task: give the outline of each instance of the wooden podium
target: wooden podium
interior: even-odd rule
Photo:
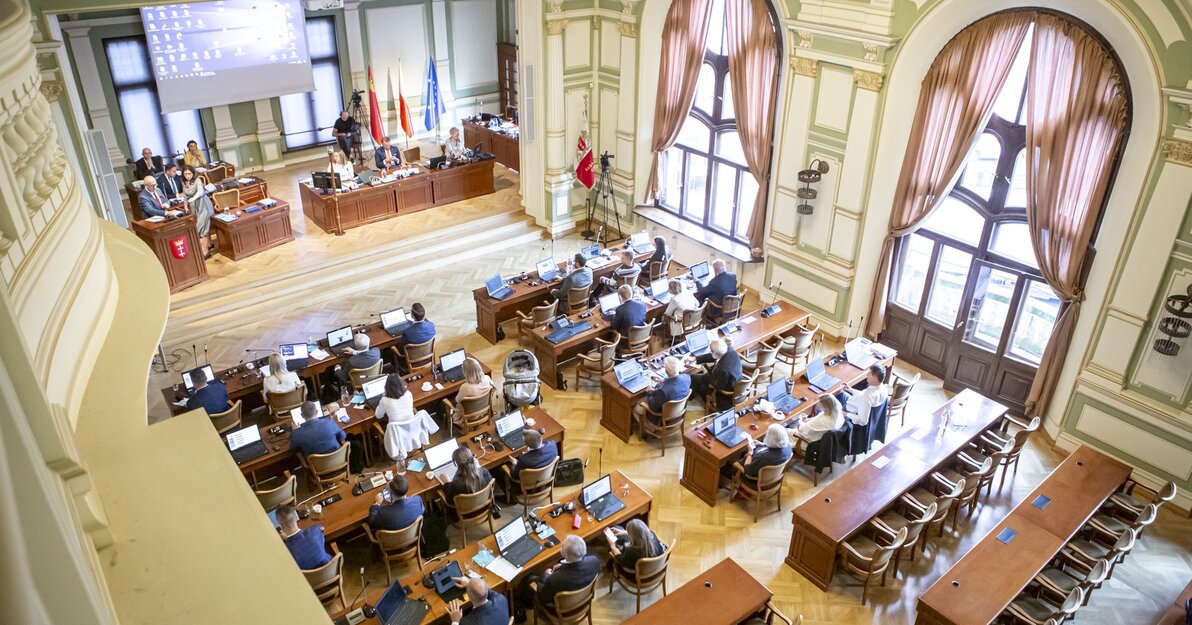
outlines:
[[[152,249],[165,270],[170,286],[170,292],[174,293],[207,280],[208,275],[201,251],[195,223],[196,219],[192,213],[175,219],[158,222],[143,220],[133,221],[133,231]]]

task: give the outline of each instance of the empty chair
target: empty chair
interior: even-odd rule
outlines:
[[[920,537],[923,531],[935,516],[937,511],[937,503],[933,502],[921,510],[904,502],[899,501],[890,509],[884,512],[870,522],[880,531],[886,533],[891,540],[897,536],[898,532],[905,529],[907,533],[906,539],[895,556],[893,573],[897,576],[903,553],[908,553],[911,561],[915,559],[915,552],[921,549]]]
[[[1107,578],[1109,571],[1109,562],[1103,560],[1096,563],[1091,570],[1085,571],[1071,565],[1067,557],[1061,554],[1053,565],[1046,568],[1034,577],[1034,581],[1038,586],[1040,593],[1047,596],[1057,602],[1061,602],[1077,588],[1081,588],[1084,592],[1084,601],[1086,605],[1093,588],[1098,586]]]
[[[743,479],[744,469],[738,462],[733,487],[734,497],[739,495],[754,502],[754,522],[757,522],[762,501],[773,498],[776,502],[776,510],[781,512],[781,498],[783,482],[786,469],[790,462],[790,457],[780,464],[762,467],[758,472],[757,484],[752,484],[747,480]]]
[[[1116,540],[1128,530],[1132,529],[1140,537],[1144,529],[1156,520],[1159,507],[1159,503],[1149,503],[1138,516],[1129,520],[1123,520],[1103,511],[1097,513],[1088,521],[1087,525],[1093,532],[1107,537],[1112,540]]]
[[[600,577],[596,577],[586,586],[574,591],[560,592],[555,595],[553,605],[541,605],[536,592],[534,603],[534,619],[536,625],[539,621],[540,616],[544,622],[554,625],[571,625],[585,621],[592,625],[591,606],[595,591],[595,585]]]
[[[986,478],[992,479],[994,461],[993,457],[986,457],[982,463],[978,463],[962,452],[954,458],[950,467],[946,467],[936,472],[942,478],[950,484],[958,484],[962,478],[965,483],[965,487],[953,512],[953,525],[955,523],[961,507],[967,505],[968,509],[967,517],[971,518],[976,507],[982,485]]]
[[[578,314],[587,310],[592,286],[590,284],[586,286],[570,289],[567,296],[566,314]]]
[[[494,532],[492,517],[493,491],[495,480],[490,480],[485,487],[475,493],[454,495],[452,508],[455,512],[462,536],[462,546],[467,546],[467,527],[478,526],[487,523],[490,533]]]
[[[667,277],[669,273],[670,258],[665,259],[667,260],[659,261],[653,261],[649,262],[646,277],[650,283],[651,282]]]
[[[222,436],[234,430],[241,428],[242,424],[241,418],[242,400],[235,400],[225,412],[210,415],[210,419],[218,434]]]
[[[557,466],[559,461],[557,456],[546,466],[532,469],[524,468],[519,471],[515,480],[510,472],[507,465],[501,465],[510,483],[516,487],[514,494],[516,501],[524,507],[523,517],[528,518],[532,506],[543,505],[554,501],[554,490]]]
[[[634,562],[634,569],[628,569],[620,565],[615,558],[611,560],[612,565],[609,580],[609,592],[612,593],[614,581],[636,598],[636,612],[641,612],[641,597],[661,587],[664,597],[667,593],[666,578],[670,555],[673,551],[676,541],[672,541],[659,556],[647,558],[641,558]]]
[[[296,504],[296,491],[297,479],[288,471],[284,471],[283,474],[285,478],[284,482],[278,487],[271,489],[254,491],[265,511],[270,512],[274,510],[283,504]]]
[[[948,482],[933,473],[923,484],[902,496],[902,500],[924,511],[932,503],[937,503],[937,511],[930,523],[938,525],[939,529],[938,535],[942,537],[944,530],[944,524],[946,518],[965,488],[965,480],[961,479],[955,483]]]
[[[1075,566],[1084,571],[1091,571],[1098,561],[1106,560],[1110,566],[1110,576],[1116,563],[1125,557],[1132,550],[1136,543],[1137,537],[1134,528],[1128,528],[1111,547],[1087,538],[1077,538],[1068,542],[1060,551]],[[1082,529],[1082,534],[1088,533]]]
[[[998,448],[1007,440],[1013,440],[1014,444],[1009,454],[1001,458],[1002,477],[999,483],[999,489],[1003,486],[1011,465],[1013,465],[1015,473],[1022,450],[1030,434],[1037,430],[1041,423],[1040,417],[1036,416],[1031,419],[1029,423],[1024,423],[1007,414],[1003,419],[1000,432],[985,432],[980,438]],[[1012,434],[1008,432],[1008,427],[1011,423],[1019,428]]]
[[[912,378],[905,380],[892,373],[891,394],[888,401],[889,405],[888,410],[888,417],[891,421],[895,418],[900,418],[900,426],[905,427],[905,409],[911,395],[915,386],[921,377],[921,373],[916,372]]]
[[[972,444],[960,454],[966,457],[975,464],[981,465],[988,459],[992,459],[993,469],[982,476],[979,488],[984,488],[987,496],[991,492],[996,468],[1014,449],[1014,440],[1005,440],[1000,447],[990,448],[988,443],[980,445]]]
[[[1136,517],[1142,513],[1148,503],[1157,503],[1160,507],[1174,499],[1177,493],[1177,488],[1174,482],[1168,481],[1151,501],[1145,501],[1134,495],[1135,488],[1139,485],[1134,480],[1129,479],[1120,491],[1112,495],[1108,503],[1113,507],[1131,514]]]
[[[487,391],[480,395],[459,398],[459,409],[461,420],[466,432],[473,432],[488,427],[494,415],[495,387],[490,386]],[[444,398],[443,402],[449,414],[454,414],[456,406],[449,400]]]
[[[333,556],[328,563],[318,568],[302,571],[306,579],[318,598],[323,604],[325,608],[338,601],[343,608],[347,607],[344,602],[342,576],[344,558],[337,545],[332,543]]]
[[[393,580],[392,569],[392,564],[413,560],[420,570],[422,566],[420,550],[421,532],[423,517],[419,516],[414,522],[403,528],[396,530],[378,530],[374,532],[367,522],[362,525],[369,540],[378,547],[385,564],[387,575],[387,583],[391,584]]]
[[[1068,618],[1078,610],[1084,600],[1084,591],[1078,587],[1069,594],[1059,606],[1055,605],[1038,597],[1019,595],[1003,613],[1012,619],[1015,623],[1019,622],[1031,625],[1046,625],[1053,618],[1057,623]]]
[[[794,335],[781,338],[778,343],[779,349],[777,359],[790,366],[793,373],[797,367],[805,366],[809,355],[811,345],[819,326],[808,328],[802,326],[796,326]]]
[[[236,188],[222,191],[211,194],[212,202],[216,211],[224,211],[234,209],[240,207],[240,191]]]
[[[577,389],[581,377],[599,382],[600,378],[605,374],[613,370],[616,363],[616,350],[620,342],[620,336],[618,332],[611,341],[597,337],[595,344],[595,349],[586,354],[578,354],[575,382]]]
[[[296,408],[299,408],[306,398],[307,388],[305,384],[300,384],[291,391],[280,393],[271,393],[267,391],[262,391],[263,396],[268,407],[272,418],[276,421],[280,421],[289,417],[291,411]]]
[[[338,449],[326,454],[310,454],[306,456],[299,455],[300,462],[307,472],[313,488],[321,490],[341,480],[345,482],[350,478],[349,463],[350,441],[345,441]]]
[[[420,147],[416,146],[401,151],[402,160],[405,165],[417,165],[421,160],[421,156]]]
[[[908,532],[906,528],[899,530],[892,540],[886,541],[885,534],[877,531],[872,525],[868,525],[860,533],[840,545],[839,552],[840,567],[846,572],[864,581],[863,591],[861,600],[863,605],[867,602],[868,589],[874,576],[881,576],[880,586],[884,586],[887,571],[892,558],[906,540]]]
[[[362,369],[349,369],[348,376],[353,390],[357,392],[362,392],[364,384],[380,376],[383,364],[382,360],[378,359],[373,365]]]
[[[774,625],[775,621],[789,625],[803,625],[804,620],[802,614],[797,615],[793,620],[781,612],[771,602],[767,602],[766,606],[760,614],[754,616],[749,620],[744,622],[744,625]]]
[[[681,438],[685,432],[685,417],[688,401],[691,395],[690,389],[683,398],[665,402],[660,413],[653,413],[647,405],[646,417],[639,419],[638,424],[642,437],[653,436],[658,438],[662,456],[665,456],[666,442],[667,437],[673,434],[679,434]],[[657,417],[659,422],[655,424],[651,417]]]
[[[515,311],[519,317],[518,326],[518,336],[520,341],[528,332],[544,326],[557,317],[558,300],[554,300],[549,303],[534,307],[529,316],[521,311]]]
[[[742,371],[746,375],[756,374],[756,384],[768,385],[772,380],[779,345],[762,345],[752,353],[741,356]]]

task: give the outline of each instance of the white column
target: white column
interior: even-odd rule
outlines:
[[[265,170],[278,169],[285,166],[282,160],[283,146],[281,132],[274,119],[271,100],[267,99],[253,101],[257,119],[257,140],[261,148],[262,156],[262,165]]]
[[[98,67],[89,36],[90,26],[76,27],[67,26],[63,29],[70,42],[76,65],[76,74],[81,84],[92,128],[100,130],[104,135],[108,145],[108,156],[113,168],[119,170],[127,167],[126,157],[120,150],[117,135],[100,81]],[[138,149],[132,145],[131,150]]]
[[[225,105],[212,107],[216,130],[215,135],[215,140],[212,144],[217,151],[219,159],[230,163],[239,170],[241,166],[238,149],[241,141],[232,124],[229,107]]]
[[[363,89],[367,88],[366,63],[363,51],[363,32],[360,11],[360,0],[345,0],[344,7],[345,25],[347,34],[348,54],[350,75],[348,88]]]
[[[620,74],[618,106],[616,113],[616,158],[614,162],[613,181],[615,186],[623,190],[630,202],[635,201],[634,160],[637,104],[636,95],[637,78],[636,73],[637,63],[638,27],[636,21],[622,21],[617,24],[621,34],[620,43]],[[627,215],[632,207],[628,206],[623,210]],[[636,20],[635,16],[622,19]]]

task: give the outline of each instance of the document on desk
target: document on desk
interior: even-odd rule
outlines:
[[[887,456],[880,456],[873,460],[872,465],[875,469],[882,469],[889,464],[893,460]]]
[[[317,360],[322,360],[326,359],[331,355],[326,351],[320,348],[317,348],[309,352],[311,357]]]
[[[931,433],[931,429],[927,427],[920,427],[911,434],[910,437],[916,440],[922,440]]]
[[[508,561],[502,557],[495,557],[485,568],[503,579],[507,582],[512,582],[514,578],[519,574],[520,568],[513,565]]]
[[[757,321],[757,319],[751,315],[746,317],[745,317],[738,320],[741,325],[748,325],[753,323]]]

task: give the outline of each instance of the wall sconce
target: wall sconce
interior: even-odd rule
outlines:
[[[829,165],[821,159],[814,159],[807,169],[797,172],[798,181],[804,185],[797,189],[797,197],[802,201],[797,206],[797,214],[808,215],[812,214],[814,207],[811,201],[817,198],[818,192],[810,185],[819,183],[823,175],[829,172]]]
[[[1181,344],[1176,339],[1182,340],[1192,334],[1192,323],[1188,320],[1192,319],[1192,285],[1188,285],[1185,295],[1174,294],[1167,297],[1164,304],[1164,311],[1166,315],[1159,320],[1157,331],[1164,336],[1154,341],[1153,348],[1158,353],[1169,356],[1176,356],[1181,348]]]

